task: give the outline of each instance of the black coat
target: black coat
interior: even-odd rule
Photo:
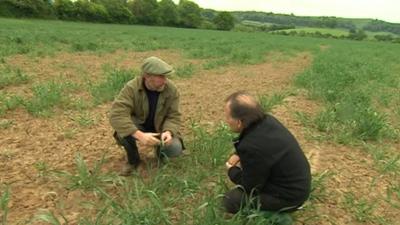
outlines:
[[[250,126],[241,132],[240,136],[234,143],[236,152],[239,156],[242,169],[238,167],[233,167],[229,169],[228,174],[230,178],[234,183],[242,185],[248,194],[254,190],[258,192],[267,193],[278,198],[301,203],[309,197],[311,182],[310,166],[304,154],[294,136],[275,118],[271,115],[267,115],[264,119]]]

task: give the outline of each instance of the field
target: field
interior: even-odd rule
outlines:
[[[291,29],[283,30],[289,32],[291,31],[302,32],[302,31],[306,33],[312,33],[319,32],[322,34],[330,34],[338,37],[342,35],[345,36],[349,34],[349,33],[347,30],[341,29],[320,28],[297,28],[295,29]]]
[[[248,33],[138,26],[80,23],[52,21],[0,19],[0,208],[2,224],[227,224],[270,224],[262,214],[256,211],[246,216],[227,216],[220,209],[221,195],[233,186],[226,177],[225,161],[232,150],[231,141],[233,135],[223,123],[223,99],[235,90],[246,90],[258,96],[265,110],[273,114],[290,129],[298,139],[312,167],[313,179],[313,191],[304,208],[292,214],[295,224],[320,225],[363,224],[400,225],[400,83],[399,44],[279,36],[262,33]],[[107,117],[113,98],[128,80],[139,74],[139,67],[144,57],[156,55],[175,66],[176,72],[172,79],[180,90],[184,124],[182,130],[187,148],[184,156],[170,161],[159,168],[150,168],[127,178],[116,175],[125,158],[123,151],[115,144]]]

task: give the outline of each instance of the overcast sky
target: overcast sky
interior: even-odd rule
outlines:
[[[378,19],[390,22],[400,23],[400,0],[190,0],[195,2],[202,8],[208,8],[220,11],[224,10],[229,11],[247,11],[251,10],[268,12],[289,14],[292,13],[299,16],[331,16],[351,18],[365,18]],[[179,3],[179,0],[174,1]]]

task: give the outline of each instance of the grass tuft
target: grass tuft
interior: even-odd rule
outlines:
[[[100,104],[106,102],[112,101],[114,98],[129,80],[133,79],[136,75],[138,73],[130,70],[119,69],[116,69],[106,72],[106,77],[104,81],[90,86],[90,92],[94,100],[95,104]]]

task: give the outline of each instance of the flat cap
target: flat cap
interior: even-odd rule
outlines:
[[[173,72],[173,67],[168,64],[162,60],[157,57],[153,56],[151,57],[149,57],[144,60],[141,69],[142,69],[142,73],[144,73],[152,75],[167,75]]]

